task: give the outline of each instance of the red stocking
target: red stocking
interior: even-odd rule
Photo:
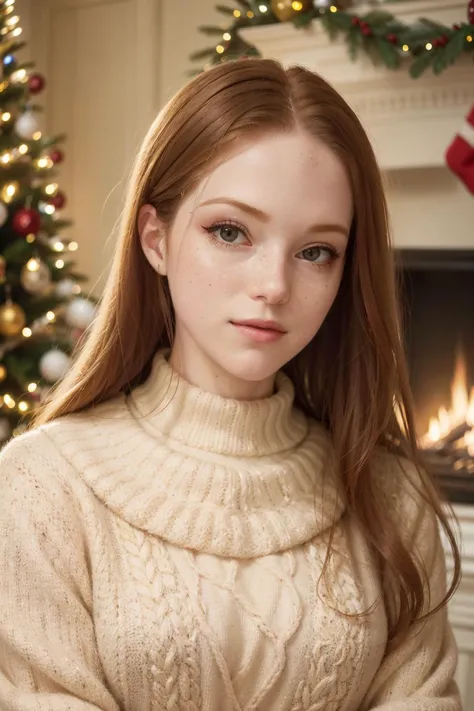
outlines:
[[[469,191],[474,195],[474,105],[467,116],[465,123],[458,132],[446,152],[446,160],[448,165],[452,172],[456,174],[466,186]]]

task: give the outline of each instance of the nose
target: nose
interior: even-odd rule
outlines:
[[[264,301],[270,304],[282,304],[287,302],[290,296],[290,279],[289,268],[284,255],[269,255],[267,251],[266,256],[262,256],[254,266],[254,272],[251,277],[250,282],[250,295],[252,299]]]

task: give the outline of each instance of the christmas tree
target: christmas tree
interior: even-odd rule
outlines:
[[[0,0],[0,57],[2,74],[0,81],[0,443],[6,441],[11,435],[23,430],[50,388],[68,369],[72,352],[78,340],[93,318],[94,306],[91,300],[79,296],[84,278],[74,271],[73,254],[79,245],[61,233],[72,224],[61,216],[67,199],[57,182],[58,166],[64,159],[64,152],[58,147],[64,136],[46,138],[40,130],[39,115],[41,108],[34,99],[45,88],[45,78],[35,71],[33,62],[20,62],[16,55],[26,44],[20,40],[21,30],[15,8],[15,0]]]

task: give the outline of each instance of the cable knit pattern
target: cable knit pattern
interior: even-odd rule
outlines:
[[[387,649],[387,621],[393,612],[385,579],[381,581],[361,532],[345,508],[329,433],[293,407],[293,383],[280,373],[275,394],[267,399],[248,402],[224,399],[192,387],[170,369],[164,353],[158,353],[148,380],[128,397],[120,397],[84,413],[65,417],[14,440],[0,453],[0,711],[372,711],[460,711],[460,701],[453,679],[457,653],[444,609],[395,651]],[[394,456],[379,452],[373,459],[374,472],[395,516],[404,523],[404,535],[427,566],[434,605],[445,590],[444,560],[435,523]],[[321,577],[331,531],[334,547],[325,575]]]

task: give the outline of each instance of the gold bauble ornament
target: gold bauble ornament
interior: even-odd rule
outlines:
[[[280,22],[285,22],[291,20],[297,15],[308,10],[311,6],[311,0],[272,0],[271,7],[273,12]]]
[[[21,307],[10,300],[8,300],[0,306],[0,334],[9,337],[18,335],[22,330],[26,322],[26,317],[25,313]]]

